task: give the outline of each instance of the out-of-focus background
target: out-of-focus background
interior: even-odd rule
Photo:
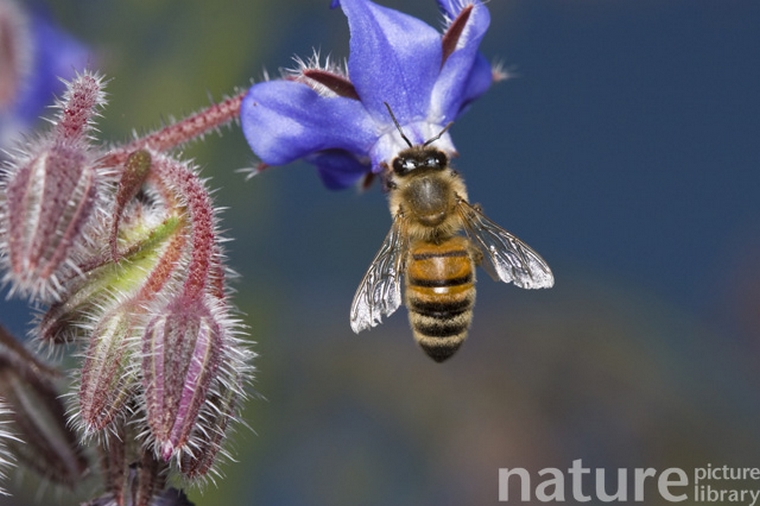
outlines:
[[[236,170],[256,163],[237,126],[186,150],[210,179],[223,215],[231,264],[240,274],[235,302],[245,314],[258,357],[257,390],[267,399],[250,401],[244,415],[255,432],[242,429],[235,438],[236,464],[223,467],[226,478],[190,496],[198,506],[484,505],[497,503],[498,468],[567,469],[575,458],[614,477],[617,468],[731,466],[760,467],[760,23],[760,3],[752,0],[491,0],[492,24],[481,49],[486,56],[502,62],[516,77],[490,89],[451,130],[472,200],[481,203],[489,216],[536,249],[555,270],[556,287],[534,292],[496,283],[481,271],[475,317],[468,341],[451,361],[436,365],[414,346],[403,307],[378,328],[356,337],[348,325],[348,311],[355,290],[391,223],[379,185],[366,192],[324,190],[312,166],[301,164],[271,169],[248,181]],[[292,66],[292,55],[310,56],[314,47],[340,61],[348,55],[348,29],[341,11],[328,9],[328,0],[160,0],[56,0],[47,6],[64,27],[99,53],[94,65],[109,76],[110,103],[99,126],[104,139],[118,141],[196,109],[282,67]],[[2,323],[21,335],[28,330],[26,305],[12,301],[0,305]],[[412,2],[382,2],[441,26],[434,0]],[[33,504],[39,485],[27,477],[1,505]],[[44,496],[42,503],[68,505],[81,501],[66,493]],[[650,483],[644,504],[666,504]],[[586,477],[584,493],[594,494],[593,479]],[[756,481],[741,483],[741,488],[760,489]]]

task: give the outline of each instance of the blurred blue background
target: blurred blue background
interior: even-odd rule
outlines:
[[[355,290],[391,223],[379,184],[365,192],[324,190],[311,166],[301,164],[271,169],[247,182],[238,170],[256,162],[236,126],[185,150],[203,169],[222,207],[231,264],[238,272],[236,303],[245,314],[259,355],[257,389],[266,399],[249,402],[245,417],[256,433],[241,429],[234,439],[238,464],[224,466],[225,479],[190,496],[199,505],[453,505],[497,503],[498,468],[568,468],[575,458],[613,474],[618,467],[693,468],[709,464],[760,467],[760,17],[760,3],[752,0],[491,0],[492,26],[481,48],[486,56],[502,62],[516,77],[491,88],[451,130],[461,155],[455,164],[467,180],[471,199],[482,204],[488,215],[536,249],[556,272],[555,289],[533,292],[495,283],[481,272],[474,323],[468,341],[451,361],[436,365],[415,347],[403,308],[373,331],[357,336],[348,327],[348,310]],[[313,46],[339,60],[348,56],[348,31],[344,16],[325,1],[183,0],[57,0],[48,7],[64,26],[98,51],[96,66],[109,76],[110,103],[100,124],[103,138],[114,142],[159,125],[163,118],[180,117],[251,82],[292,64],[292,55],[311,56]],[[26,305],[11,300],[2,306],[2,321],[20,335],[28,330]],[[434,1],[386,2],[440,27]],[[38,486],[26,479],[6,505],[32,503]],[[646,504],[663,504],[654,487],[647,490]],[[75,504],[83,498],[54,495],[59,504]]]

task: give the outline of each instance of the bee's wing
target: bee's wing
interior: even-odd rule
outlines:
[[[387,316],[395,312],[401,303],[401,277],[403,273],[403,265],[406,248],[406,242],[405,235],[401,229],[403,224],[396,218],[382,245],[361,282],[358,288],[352,303],[350,315],[350,322],[352,330],[356,333],[379,324],[382,320],[382,316]]]
[[[457,207],[468,235],[473,242],[477,245],[486,260],[482,265],[492,278],[507,283],[511,282],[522,288],[548,288],[554,285],[554,277],[548,265],[534,250],[481,213],[477,208],[462,200]]]

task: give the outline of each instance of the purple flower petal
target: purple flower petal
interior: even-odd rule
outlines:
[[[378,123],[389,125],[388,114],[384,102],[388,103],[401,124],[426,117],[432,87],[439,73],[442,55],[441,36],[434,28],[415,18],[391,9],[377,5],[367,0],[342,0],[340,4],[348,19],[351,36],[350,43],[350,56],[348,62],[349,75],[362,101],[369,112]]]
[[[323,182],[327,188],[335,190],[342,189],[352,186],[358,182],[370,169],[369,161],[362,162],[354,156],[344,151],[336,150],[328,150],[307,158],[307,160],[315,165]]]
[[[493,68],[491,64],[480,52],[476,57],[468,79],[463,91],[460,108],[457,114],[461,114],[466,107],[471,102],[487,91],[494,81],[493,72]]]
[[[241,106],[241,120],[245,136],[254,151],[265,163],[273,165],[285,164],[323,150],[338,149],[359,155],[367,152],[377,138],[376,126],[369,118],[361,102],[343,97],[324,97],[305,84],[292,81],[272,81],[258,84],[252,87]]]
[[[458,16],[465,6],[476,2],[465,0],[436,0],[438,4],[440,10],[447,16],[452,19]]]
[[[432,93],[430,116],[442,118],[441,123],[455,120],[464,103],[471,101],[474,97],[467,94],[482,93],[487,87],[483,88],[484,78],[484,71],[478,47],[490,23],[490,16],[487,9],[481,2],[475,2],[462,32],[457,41],[456,47],[447,59],[440,71],[440,75],[436,81]],[[461,9],[461,3],[454,0],[438,2],[449,7],[459,4]],[[448,15],[455,17],[460,11],[450,11],[442,5]],[[489,84],[491,80],[491,71],[489,66],[487,72]]]

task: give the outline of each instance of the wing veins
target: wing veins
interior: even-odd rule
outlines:
[[[383,316],[388,316],[397,310],[401,303],[401,279],[406,248],[405,237],[401,229],[403,225],[400,218],[396,218],[358,288],[351,306],[350,319],[352,330],[357,333],[380,324]]]
[[[466,232],[473,242],[477,245],[486,261],[481,264],[493,279],[514,284],[519,287],[528,289],[539,288],[548,288],[553,286],[554,280],[552,272],[547,263],[532,248],[488,218],[476,208],[463,200],[459,200],[458,209]]]

